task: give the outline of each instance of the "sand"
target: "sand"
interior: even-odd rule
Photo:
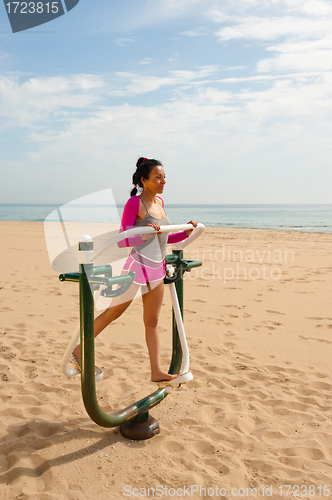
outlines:
[[[301,499],[330,498],[331,483],[331,337],[332,321],[331,292],[331,234],[210,228],[184,252],[186,257],[203,260],[203,266],[186,275],[184,316],[194,380],[171,394],[150,412],[160,423],[160,434],[147,441],[131,441],[122,437],[118,430],[99,427],[88,418],[82,402],[79,377],[67,378],[60,373],[59,364],[78,320],[78,286],[74,283],[61,283],[49,264],[42,223],[0,222],[1,237],[0,330],[0,499],[18,500],[152,498],[163,498],[294,497],[297,492]],[[143,328],[140,297],[121,318],[107,328],[96,342],[96,362],[104,369],[104,380],[97,385],[99,403],[108,412],[113,412],[152,392],[155,388],[149,381],[149,366]],[[169,293],[166,289],[160,325],[163,365],[168,367],[171,342],[171,314]]]

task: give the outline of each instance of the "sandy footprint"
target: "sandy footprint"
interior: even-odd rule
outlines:
[[[276,314],[285,315],[285,313],[279,311],[271,310],[266,310],[266,312],[272,314]]]

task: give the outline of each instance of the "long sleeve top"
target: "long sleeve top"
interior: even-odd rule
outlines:
[[[135,225],[136,218],[139,212],[140,204],[140,198],[137,196],[132,196],[127,202],[124,207],[122,218],[119,231],[120,233],[126,230],[132,229]],[[118,243],[118,248],[139,246],[147,243],[142,239],[142,235],[137,235],[123,240]],[[171,234],[168,235],[167,244],[173,244],[188,238],[185,231],[180,232]],[[164,206],[163,200],[159,197],[162,203],[163,208]]]

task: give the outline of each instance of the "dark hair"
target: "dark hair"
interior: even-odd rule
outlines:
[[[136,195],[138,191],[136,186],[143,188],[143,184],[140,178],[148,179],[151,171],[156,166],[162,166],[161,162],[157,160],[140,157],[136,164],[136,170],[133,176],[132,181],[135,187],[131,190],[130,195],[131,197]]]

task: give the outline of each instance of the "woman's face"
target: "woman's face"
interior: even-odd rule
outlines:
[[[162,193],[166,182],[165,177],[164,168],[161,166],[155,166],[151,171],[149,177],[147,180],[142,178],[142,181],[145,189],[152,191],[154,194],[161,193]]]

